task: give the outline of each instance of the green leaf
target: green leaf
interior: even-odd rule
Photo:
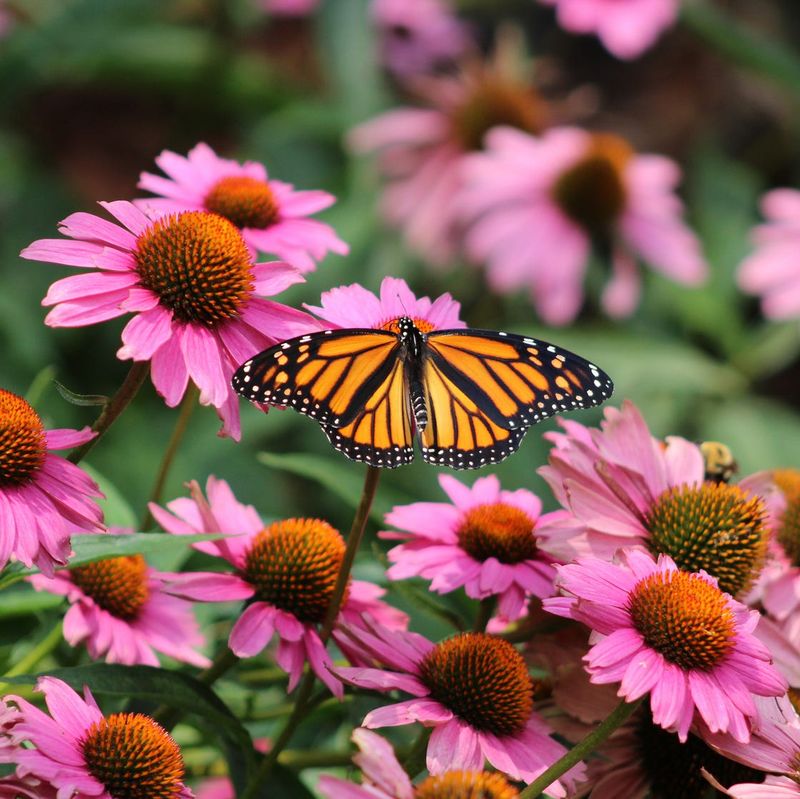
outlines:
[[[343,457],[334,458],[298,453],[283,454],[263,452],[257,455],[259,461],[269,467],[301,476],[318,483],[329,490],[354,509],[358,506],[363,488],[365,466],[359,466],[346,461]],[[370,512],[370,517],[376,524],[383,524],[383,516],[395,505],[411,503],[412,499],[395,490],[380,487]]]
[[[158,705],[165,705],[179,710],[191,717],[198,717],[217,735],[224,749],[232,780],[240,791],[255,761],[256,755],[249,733],[223,701],[207,686],[188,674],[147,666],[126,666],[118,664],[95,663],[91,665],[57,669],[46,673],[62,680],[79,692],[86,686],[96,695],[141,700]],[[28,684],[35,682],[39,675],[26,675],[14,678],[8,678],[8,682]]]
[[[134,529],[137,525],[136,515],[130,505],[113,483],[101,473],[82,461],[81,468],[91,476],[97,482],[101,492],[105,495],[105,499],[97,500],[103,511],[106,525]]]
[[[56,389],[62,398],[71,404],[83,407],[90,407],[105,406],[109,401],[109,397],[104,395],[90,394],[80,394],[72,391],[57,380],[53,380]]]
[[[63,596],[35,591],[29,587],[24,589],[9,591],[3,594],[2,601],[0,601],[0,621],[48,610],[58,607],[65,601]]]

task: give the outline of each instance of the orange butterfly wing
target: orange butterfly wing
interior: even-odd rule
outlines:
[[[429,423],[421,433],[422,454],[426,461],[458,468],[475,468],[502,460],[518,449],[527,427],[556,413],[599,404],[611,395],[614,388],[610,378],[590,362],[568,351],[535,339],[492,331],[465,329],[433,332],[427,335],[422,373]]]
[[[317,421],[334,447],[353,459],[374,465],[394,467],[413,459],[413,432],[410,417],[407,384],[403,362],[399,358],[399,339],[395,333],[370,329],[347,329],[309,334],[295,338],[264,351],[239,367],[231,382],[235,390],[252,401],[293,408]]]

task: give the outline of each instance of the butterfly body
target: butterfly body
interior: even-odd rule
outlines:
[[[459,469],[475,468],[502,460],[517,449],[528,426],[556,413],[599,404],[610,396],[614,387],[609,377],[587,360],[540,340],[500,332],[465,329],[424,331],[425,323],[403,315],[379,329],[328,330],[297,337],[260,353],[237,369],[232,382],[235,390],[252,401],[294,408],[318,422],[334,447],[349,457],[379,467],[394,467],[412,461],[414,434],[419,435],[423,460]]]

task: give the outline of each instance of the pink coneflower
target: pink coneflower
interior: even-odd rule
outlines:
[[[204,780],[195,791],[195,799],[235,799],[235,789],[233,784],[228,777],[213,777]]]
[[[435,264],[446,264],[456,253],[461,243],[461,225],[455,200],[462,187],[462,174],[465,153],[482,149],[485,133],[497,125],[506,125],[536,134],[544,127],[546,115],[543,103],[531,88],[503,75],[499,69],[486,67],[452,76],[441,76],[417,83],[418,92],[427,108],[403,107],[387,112],[353,129],[348,144],[358,153],[379,153],[378,169],[390,182],[381,199],[381,209],[388,223],[403,230],[409,246]]]
[[[538,550],[535,528],[551,514],[541,517],[541,502],[537,496],[527,490],[503,491],[496,476],[478,478],[470,489],[450,475],[439,475],[439,483],[451,503],[422,502],[393,508],[385,522],[405,532],[381,532],[380,538],[402,540],[406,542],[389,551],[388,558],[393,565],[387,570],[387,578],[397,580],[418,576],[431,581],[430,590],[445,594],[463,586],[468,596],[477,599],[498,596],[497,612],[504,617],[514,621],[524,612],[528,595],[544,598],[552,595],[555,573],[552,557]]]
[[[168,150],[163,151],[155,160],[168,178],[145,172],[140,177],[139,187],[160,196],[136,201],[137,205],[145,210],[152,209],[161,214],[191,210],[212,212],[221,215],[238,228],[251,251],[275,255],[305,273],[315,270],[317,264],[329,251],[344,255],[350,250],[329,225],[307,217],[332,205],[336,201],[332,194],[322,191],[295,191],[291,184],[269,178],[263,164],[250,161],[243,163],[219,157],[207,144],[199,143],[184,157]]]
[[[800,269],[795,256],[800,245],[800,191],[789,189],[778,189],[767,193],[762,199],[761,207],[767,222],[757,227],[752,235],[757,250],[741,263],[738,274],[738,285],[746,292],[760,296],[762,310],[765,316],[772,319],[792,319],[800,317]]]
[[[439,775],[431,775],[417,785],[413,784],[397,759],[392,747],[385,739],[364,728],[356,728],[351,737],[361,752],[353,757],[354,764],[362,771],[363,783],[359,786],[339,778],[323,775],[319,780],[318,789],[325,799],[430,799],[434,797],[456,797],[467,799],[482,797],[486,799],[513,799],[520,793],[502,774],[483,771],[449,771]]]
[[[71,552],[70,537],[73,533],[105,531],[102,512],[95,500],[102,496],[96,483],[78,467],[56,455],[51,451],[76,447],[93,438],[95,434],[87,428],[81,430],[61,429],[46,430],[36,411],[22,397],[0,388],[0,571],[12,557],[30,567],[34,565],[51,576],[55,565],[65,565]]]
[[[757,492],[759,487],[746,480],[737,485],[704,480],[705,468],[701,447],[679,437],[667,437],[665,443],[653,437],[638,409],[629,400],[619,409],[607,407],[600,429],[591,429],[572,421],[560,422],[564,431],[544,435],[554,443],[547,465],[539,470],[569,515],[539,527],[539,546],[564,563],[579,555],[593,555],[609,561],[620,547],[638,546],[673,558],[682,569],[692,572],[704,569],[718,579],[722,589],[734,595],[744,595],[763,567],[769,532],[769,502]]]
[[[523,658],[509,642],[484,633],[464,633],[436,644],[417,634],[374,628],[351,631],[351,637],[374,659],[389,666],[393,671],[371,668],[336,668],[333,672],[346,682],[358,688],[383,692],[398,690],[411,694],[414,698],[371,711],[364,719],[363,726],[369,728],[403,725],[418,722],[433,729],[427,748],[427,769],[433,776],[456,770],[481,771],[486,759],[496,768],[514,779],[530,782],[567,752],[549,736],[549,729],[533,708],[533,685]],[[561,797],[582,774],[582,767],[576,767],[546,789],[550,795]]]
[[[254,657],[266,647],[275,634],[280,638],[275,661],[289,676],[289,691],[295,687],[307,661],[321,680],[338,696],[342,696],[342,685],[330,673],[331,659],[319,636],[318,626],[325,618],[346,546],[340,533],[320,519],[287,519],[266,526],[253,507],[243,505],[237,501],[226,482],[210,477],[207,483],[207,502],[196,483],[192,484],[192,499],[182,498],[167,504],[172,514],[155,505],[150,506],[153,515],[166,531],[178,534],[223,532],[235,537],[195,545],[197,549],[225,560],[234,567],[233,573],[192,573],[174,576],[167,590],[188,599],[213,602],[245,600],[249,603],[233,627],[229,640],[230,649],[239,657]],[[351,579],[338,619],[342,625],[359,625],[363,613],[380,623],[395,628],[405,626],[407,617],[379,600],[384,591],[372,583]],[[338,644],[343,634],[336,632],[334,637]],[[346,638],[342,643],[343,651],[348,652]]]
[[[387,277],[382,280],[378,296],[357,284],[341,286],[322,293],[319,306],[304,306],[332,328],[358,328],[395,329],[398,318],[405,316],[411,317],[418,328],[424,332],[439,329],[453,329],[466,327],[466,323],[459,319],[460,304],[447,293],[441,295],[433,302],[427,297],[416,297],[403,279]]]
[[[36,689],[44,693],[49,716],[19,696],[6,697],[20,708],[23,718],[13,728],[12,737],[19,746],[16,752],[18,776],[32,775],[53,785],[62,799],[92,797],[99,799],[133,799],[144,796],[168,799],[188,799],[193,796],[183,783],[184,765],[180,749],[168,733],[150,717],[137,713],[116,713],[105,717],[87,687],[83,699],[63,681],[50,677],[42,677]],[[34,748],[21,747],[23,741]]]
[[[543,4],[555,6],[559,24],[568,31],[581,34],[595,34],[612,54],[621,59],[634,59],[652,46],[665,29],[673,25],[677,18],[679,7],[678,0],[539,0]]]
[[[619,566],[594,558],[581,558],[574,564],[559,567],[558,585],[567,596],[544,600],[545,610],[586,623],[600,639],[585,656],[586,668],[595,683],[621,683],[618,695],[631,702],[649,693],[654,723],[677,733],[684,742],[697,711],[711,731],[727,732],[737,740],[746,742],[759,716],[752,695],[779,696],[786,691],[787,683],[772,665],[769,651],[753,634],[759,615],[720,590],[708,573],[679,571],[673,560],[662,554],[656,563],[648,553],[633,549],[624,551]]]
[[[422,74],[442,65],[455,61],[470,48],[470,40],[466,27],[454,14],[446,0],[372,0],[370,13],[379,35],[379,57],[389,70],[402,77]]]
[[[151,361],[151,381],[170,407],[176,406],[184,395],[190,378],[200,390],[200,403],[213,406],[223,422],[223,433],[238,439],[240,434],[238,400],[230,386],[230,379],[237,365],[277,342],[318,328],[308,315],[284,305],[255,296],[272,296],[304,278],[293,266],[279,262],[253,264],[249,249],[235,226],[220,215],[196,210],[165,216],[153,221],[130,202],[119,201],[100,204],[122,224],[116,224],[86,213],[75,213],[61,223],[60,231],[71,240],[39,240],[21,252],[24,258],[81,267],[92,271],[60,280],[53,284],[42,304],[55,306],[45,320],[50,327],[80,327],[134,312],[122,333],[123,347],[116,353],[122,360]]]
[[[159,665],[157,651],[184,662],[201,667],[210,665],[210,661],[195,650],[204,643],[189,603],[163,591],[164,576],[149,566],[140,554],[107,559],[57,573],[53,578],[35,576],[30,579],[36,589],[66,596],[71,605],[64,619],[64,637],[73,647],[85,642],[91,658],[113,663]],[[111,533],[122,534],[133,532],[125,529],[112,528]]]
[[[474,261],[485,264],[490,287],[502,294],[526,287],[539,314],[549,324],[567,324],[576,317],[584,298],[583,284],[593,239],[607,242],[612,253],[613,273],[601,299],[605,310],[614,317],[628,316],[635,309],[641,287],[636,256],[674,281],[693,286],[705,280],[707,269],[698,241],[681,218],[682,204],[674,192],[680,176],[677,164],[662,156],[636,154],[625,140],[613,134],[591,133],[577,128],[552,128],[537,139],[519,130],[499,129],[487,134],[485,152],[474,154],[465,162],[465,186],[459,201],[467,229],[465,240],[467,252]]]
[[[762,722],[747,743],[738,742],[728,734],[701,731],[706,741],[724,756],[753,769],[769,773],[763,780],[751,779],[732,786],[725,792],[737,799],[797,799],[800,795],[800,720],[789,697],[782,697],[776,700],[757,700]],[[718,788],[717,774],[710,768],[709,781]]]

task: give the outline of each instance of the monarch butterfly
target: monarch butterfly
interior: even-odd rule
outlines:
[[[299,336],[264,351],[242,364],[231,379],[235,391],[254,402],[293,408],[317,421],[333,446],[352,459],[380,467],[395,467],[412,461],[414,428],[419,432],[423,460],[457,469],[475,468],[500,461],[517,450],[528,426],[556,413],[600,404],[614,392],[611,379],[590,361],[543,341],[502,332],[468,329],[421,331],[410,317],[401,316],[385,329],[338,329]]]

